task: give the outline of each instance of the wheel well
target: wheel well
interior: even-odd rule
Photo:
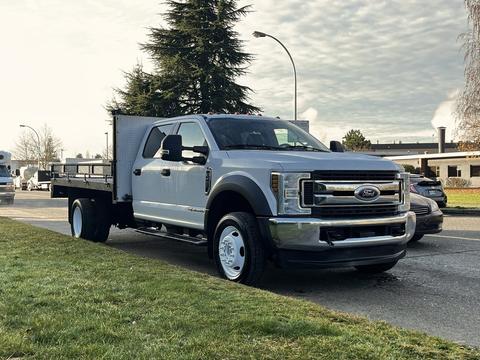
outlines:
[[[240,194],[234,191],[223,191],[215,197],[209,209],[205,229],[208,242],[208,253],[210,257],[213,257],[213,238],[216,226],[221,218],[228,213],[242,211],[254,214],[253,208],[247,200]]]

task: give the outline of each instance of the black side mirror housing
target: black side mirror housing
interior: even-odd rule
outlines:
[[[333,152],[344,152],[344,148],[342,144],[338,141],[330,141],[330,150]]]
[[[20,171],[21,170],[17,169],[15,171],[15,176],[18,176],[16,177],[20,176]]]
[[[181,135],[168,135],[162,140],[161,147],[161,159],[168,161],[182,161],[182,139]]]

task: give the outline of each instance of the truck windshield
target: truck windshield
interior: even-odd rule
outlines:
[[[0,165],[0,177],[10,177],[10,175],[9,171],[5,165]]]
[[[297,151],[316,151],[329,152],[328,148],[315,138],[313,136],[287,121],[270,119],[260,119],[250,118],[246,119],[228,118],[213,118],[208,121],[208,125],[218,145],[221,150],[241,149],[266,150]]]

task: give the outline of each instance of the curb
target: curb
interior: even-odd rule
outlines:
[[[446,215],[465,215],[476,216],[480,216],[480,209],[474,208],[442,208],[441,211]]]

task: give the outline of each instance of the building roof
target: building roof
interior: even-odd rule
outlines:
[[[423,154],[404,155],[400,156],[387,156],[386,158],[390,160],[404,160],[427,159],[438,159],[459,158],[476,157],[480,157],[480,151],[471,151],[467,152],[453,152],[445,153]]]
[[[372,144],[370,149],[374,151],[381,150],[421,150],[438,149],[438,142],[432,143],[400,143],[378,144]],[[458,143],[451,142],[449,143],[445,143],[445,149],[453,149],[457,148]]]

